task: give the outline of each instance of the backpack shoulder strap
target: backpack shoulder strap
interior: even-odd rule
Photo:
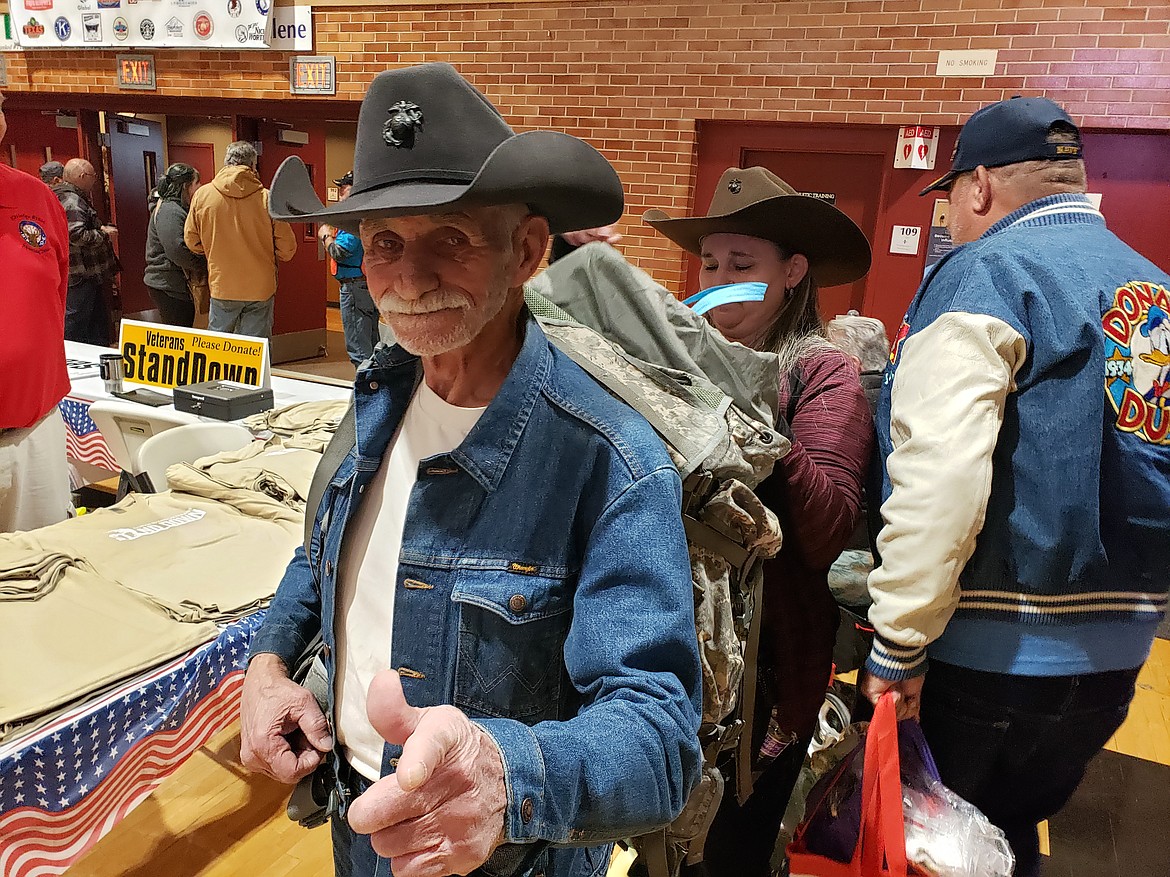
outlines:
[[[319,507],[326,488],[344,460],[356,443],[356,427],[354,406],[352,400],[325,450],[322,458],[315,471],[306,502],[304,524],[304,548],[307,557]]]

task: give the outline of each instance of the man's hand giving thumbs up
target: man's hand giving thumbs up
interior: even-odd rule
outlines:
[[[484,863],[504,838],[504,813],[507,802],[502,756],[493,738],[453,706],[414,708],[406,702],[399,676],[395,671],[383,671],[374,678],[368,693],[367,712],[372,725],[387,742],[403,746],[396,773],[379,780],[351,804],[346,818],[356,832],[370,835],[373,848],[380,856],[391,859],[394,877],[441,877],[453,874],[467,874]]]

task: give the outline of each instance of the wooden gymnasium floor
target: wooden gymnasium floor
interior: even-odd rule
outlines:
[[[239,764],[239,733],[231,728],[195,755],[68,872],[73,877],[325,877],[333,872],[328,833],[324,827],[307,832],[289,822],[283,814],[288,789],[264,778],[246,774]],[[1170,810],[1170,640],[1159,640],[1139,680],[1139,688],[1127,721],[1091,767],[1087,779],[1069,806],[1047,828],[1050,850],[1045,877],[1166,877],[1170,872],[1170,835],[1165,822]]]

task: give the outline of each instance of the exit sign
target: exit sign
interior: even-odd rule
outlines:
[[[335,56],[293,56],[290,60],[290,93],[295,94],[322,95],[335,95]]]
[[[116,65],[117,84],[120,89],[143,90],[156,90],[156,72],[154,56],[149,55],[127,54],[118,54],[116,58]]]

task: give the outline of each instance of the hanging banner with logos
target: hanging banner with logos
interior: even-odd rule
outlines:
[[[272,0],[10,0],[14,34],[23,49],[84,48],[208,48],[267,49],[268,18]]]
[[[268,340],[249,336],[240,336],[205,330],[186,329],[157,324],[123,320],[121,324],[119,347],[123,356],[126,383],[169,389],[180,386],[218,380],[232,381],[255,387],[270,387]]]

